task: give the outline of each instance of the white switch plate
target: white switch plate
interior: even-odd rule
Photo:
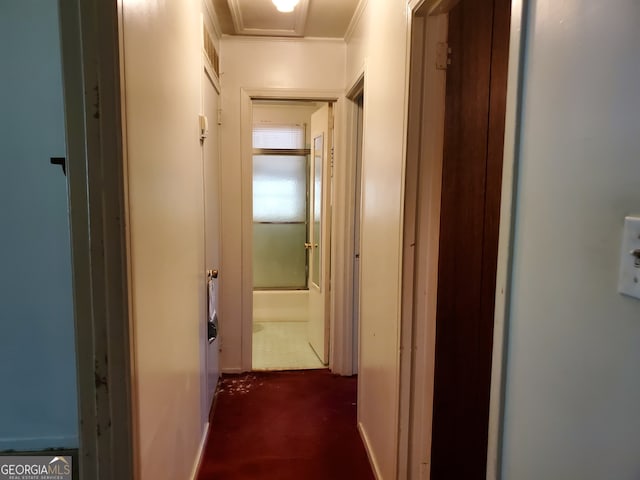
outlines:
[[[618,291],[622,294],[628,295],[635,298],[640,299],[640,265],[640,261],[634,256],[632,252],[640,248],[640,217],[635,217],[627,216],[625,220],[622,245],[620,267],[620,273]]]

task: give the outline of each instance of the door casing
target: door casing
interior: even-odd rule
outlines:
[[[122,108],[120,57],[121,33],[119,29],[120,2],[102,2],[98,0],[60,0],[62,59],[66,121],[72,261],[74,280],[74,304],[80,426],[80,477],[100,480],[134,478],[136,433],[132,419],[134,402],[132,398],[129,320],[130,296],[128,267],[126,257],[128,237],[125,228],[127,215],[125,183],[126,160],[123,148]]]
[[[422,120],[420,116],[444,114],[444,86],[433,88],[423,97],[422,85],[429,80],[421,73],[425,63],[434,61],[416,38],[422,39],[428,29],[429,48],[435,51],[436,43],[446,39],[446,34],[432,35],[439,28],[429,16],[444,14],[455,4],[457,0],[410,0],[408,6],[411,25],[410,54],[407,59],[407,70],[411,72],[407,97],[409,121],[407,147],[403,249],[403,274],[401,352],[400,411],[398,457],[398,478],[428,478],[428,457],[420,459],[415,452],[430,452],[433,385],[433,349],[429,345],[435,346],[435,306],[425,313],[424,308],[429,303],[423,302],[422,312],[415,311],[418,300],[416,292],[425,290],[427,277],[437,278],[437,250],[430,251],[431,261],[422,265],[427,275],[414,284],[418,268],[415,248],[418,220],[418,196],[416,178],[419,164],[437,173],[442,161],[438,151],[421,153],[420,135],[438,139],[442,136],[438,122],[431,124]],[[499,463],[501,444],[501,428],[503,412],[504,366],[506,359],[504,343],[507,332],[506,320],[509,307],[509,285],[514,214],[513,210],[516,191],[518,137],[516,128],[519,114],[519,100],[523,75],[523,49],[525,35],[526,9],[522,0],[511,0],[511,7],[503,162],[500,210],[491,379],[486,479],[498,479],[500,474]],[[428,215],[439,217],[439,193],[432,192],[432,201]],[[415,353],[415,345],[427,346],[419,357]],[[425,325],[419,330],[415,329],[419,319]],[[416,410],[414,405],[423,405],[422,410]],[[438,236],[438,230],[432,230],[431,234]]]
[[[335,131],[340,132],[341,124],[340,120],[341,110],[344,103],[344,92],[333,90],[260,89],[241,89],[241,167],[242,185],[241,189],[242,209],[242,262],[241,281],[242,289],[241,296],[242,300],[241,317],[241,371],[252,371],[253,291],[252,257],[253,253],[252,217],[252,100],[282,100],[332,102],[334,106]],[[340,335],[341,329],[334,328],[336,321],[333,295],[330,301],[330,350],[333,351],[333,343],[344,341]],[[334,276],[334,256],[332,251],[331,256],[331,284],[339,289],[334,281],[341,281]],[[329,368],[340,373],[333,360],[330,354],[329,363]],[[341,155],[341,148],[336,150],[336,159]],[[336,228],[332,228],[332,235],[335,235]],[[332,238],[331,243],[333,249],[335,244]]]
[[[352,375],[357,373],[360,355],[359,350],[359,321],[360,301],[356,286],[361,284],[360,273],[354,262],[354,256],[360,251],[359,239],[356,241],[356,231],[360,229],[361,218],[356,203],[356,197],[361,200],[361,179],[358,175],[358,161],[362,170],[362,159],[358,159],[358,148],[364,144],[366,135],[365,118],[361,116],[362,132],[358,132],[359,115],[366,109],[366,64],[356,74],[348,89],[342,112],[345,126],[339,132],[337,147],[342,161],[337,161],[334,166],[334,202],[338,207],[333,209],[332,215],[334,230],[332,241],[332,283],[336,287],[332,289],[332,317],[345,320],[332,322],[331,344],[330,348],[333,361],[333,371],[342,375]],[[359,114],[358,98],[363,99],[362,110]]]
[[[435,358],[435,325],[441,189],[446,79],[444,71],[430,68],[435,62],[437,43],[446,41],[448,20],[446,14],[434,16],[424,14],[420,10],[413,19],[411,53],[414,62],[410,78],[409,128],[407,147],[407,164],[405,190],[405,211],[403,245],[403,279],[401,339],[403,352],[410,352],[401,356],[401,367],[399,459],[399,478],[427,478],[430,459],[433,398],[433,377]]]

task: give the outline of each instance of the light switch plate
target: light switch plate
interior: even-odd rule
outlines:
[[[627,216],[625,220],[622,245],[620,265],[620,273],[618,291],[622,294],[628,295],[635,298],[640,299],[640,259],[635,256],[633,252],[640,249],[640,217],[635,217]]]

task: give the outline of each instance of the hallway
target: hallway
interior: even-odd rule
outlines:
[[[0,79],[3,173],[0,177],[2,276],[0,280],[0,376],[5,394],[0,401],[0,456],[71,452],[79,478],[90,480],[192,480],[218,478],[367,478],[335,468],[371,468],[379,480],[450,479],[532,480],[561,478],[637,480],[640,469],[640,375],[640,265],[638,257],[640,212],[640,48],[640,1],[595,2],[532,0],[300,0],[297,12],[281,18],[271,0],[68,0],[56,2],[4,1],[0,5],[1,53],[5,74]],[[299,153],[313,158],[306,170],[330,215],[327,223],[308,204],[305,221],[322,237],[297,238],[295,252],[329,264],[321,273],[316,306],[324,307],[325,343],[319,357],[329,370],[277,373],[251,372],[264,354],[285,352],[265,341],[273,326],[254,322],[253,187],[255,103],[331,102],[333,115],[325,136],[312,135]],[[469,462],[461,443],[471,444],[478,467],[473,475],[441,474],[432,452],[455,453],[455,466]],[[472,349],[483,354],[483,393],[464,394],[441,367],[455,367],[462,385],[478,382]],[[448,198],[492,205],[491,214],[442,208],[443,186],[458,187]],[[466,24],[483,30],[482,58],[461,47]],[[485,329],[460,328],[442,315],[445,305],[459,318],[480,311]],[[483,404],[474,421],[480,441],[470,441],[464,414]],[[454,94],[462,81],[472,79],[466,96],[478,107],[474,114]],[[495,88],[480,102],[477,90],[505,78],[506,97]],[[266,16],[253,7],[271,12],[273,36],[253,27]],[[330,33],[311,28],[320,8],[326,11]],[[209,412],[221,373],[223,389],[211,424]],[[484,6],[483,15],[459,14],[464,5]],[[470,148],[445,165],[453,144]],[[472,255],[492,244],[498,259]],[[504,106],[504,135],[484,135],[500,124]],[[494,174],[485,182],[468,160]],[[469,58],[486,68],[482,83]],[[510,6],[511,16],[495,14],[495,5]],[[454,404],[464,415],[440,414]],[[454,402],[439,395],[443,383]],[[286,21],[300,28],[278,29]]]
[[[198,480],[224,479],[303,480],[365,480],[374,478],[363,444],[356,427],[356,377],[340,377],[324,369],[299,372],[257,372],[238,375],[225,375],[221,380],[211,420],[210,434],[203,455]]]

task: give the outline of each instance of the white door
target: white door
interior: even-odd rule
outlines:
[[[361,94],[356,100],[357,106],[356,129],[357,127],[356,144],[356,171],[355,180],[354,213],[353,221],[354,225],[354,246],[353,269],[353,303],[352,312],[353,332],[352,343],[353,347],[352,354],[352,371],[355,375],[358,372],[359,350],[360,310],[360,257],[361,191],[362,175],[363,121],[364,98]]]
[[[308,286],[309,290],[309,306],[308,341],[324,365],[329,363],[329,314],[330,218],[330,207],[331,189],[330,176],[333,146],[332,116],[332,108],[331,104],[325,104],[312,114],[311,122],[310,196],[309,209],[309,237],[310,249]]]
[[[208,416],[220,372],[219,363],[219,338],[216,336],[219,290],[222,273],[218,271],[220,260],[220,184],[219,145],[217,118],[219,95],[207,71],[203,69],[202,80],[203,104],[203,113],[206,120],[206,130],[203,135],[202,143],[203,147],[203,166],[205,211],[205,264],[208,299],[207,317],[205,323],[206,336],[204,340],[205,350],[206,397],[204,415]],[[208,286],[208,281],[212,281],[212,290]],[[200,128],[205,129],[204,121]]]

